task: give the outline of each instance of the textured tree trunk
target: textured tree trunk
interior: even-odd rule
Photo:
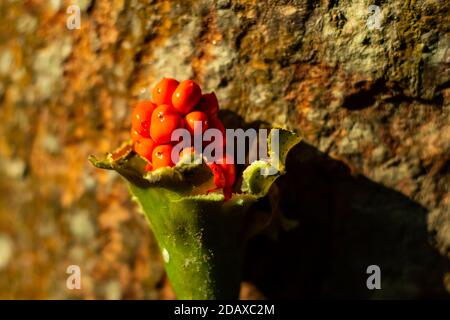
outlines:
[[[142,217],[130,213],[133,206],[117,177],[95,171],[86,160],[87,154],[110,151],[128,138],[130,110],[136,100],[150,96],[148,88],[163,76],[198,80],[204,89],[217,92],[227,126],[281,125],[302,132],[306,141],[296,148],[288,160],[288,175],[280,180],[268,199],[277,216],[267,235],[252,240],[245,263],[244,276],[269,298],[302,297],[359,297],[384,298],[447,297],[450,290],[450,195],[448,187],[450,158],[449,13],[447,1],[271,1],[211,1],[75,0],[80,9],[80,29],[67,29],[67,19],[74,17],[65,1],[4,1],[0,2],[0,252],[0,297],[43,298],[73,297],[134,298],[173,297],[164,290],[157,289],[163,278],[161,261],[154,241]],[[72,264],[81,265],[84,289],[73,293],[65,288],[65,268]],[[366,289],[367,269],[371,264],[380,266],[382,290]],[[22,267],[32,265],[29,278],[22,277]],[[254,211],[270,211],[267,202]]]

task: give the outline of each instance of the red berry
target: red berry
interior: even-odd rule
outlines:
[[[150,161],[152,160],[152,152],[154,148],[155,144],[153,140],[149,138],[142,138],[138,140],[137,140],[134,145],[134,149],[136,153]]]
[[[174,92],[172,96],[172,105],[178,112],[182,114],[186,114],[190,112],[199,101],[202,95],[200,87],[192,80],[186,80],[181,82]]]
[[[132,115],[132,128],[137,131],[138,134],[146,138],[150,137],[149,133],[151,122],[151,117],[153,112],[156,107],[156,105],[149,101],[140,101],[133,110]]]
[[[224,187],[223,190],[224,197],[224,201],[226,201],[230,199],[231,199],[232,195],[232,188],[230,187]]]
[[[194,134],[195,125],[199,125],[201,122],[202,129],[201,133],[203,134],[206,129],[208,129],[208,117],[204,112],[200,111],[192,111],[186,115],[185,120],[186,128],[192,133],[190,134]]]
[[[213,163],[209,164],[208,163],[208,167],[211,169],[214,179],[214,183],[218,189],[223,188],[224,188],[226,184],[226,180],[221,166],[217,164]]]
[[[154,148],[152,155],[152,161],[153,169],[157,169],[163,167],[168,167],[166,166],[172,167],[174,164],[171,159],[172,145],[168,144],[164,144],[158,146]]]
[[[170,78],[163,78],[161,81],[156,84],[152,91],[152,101],[158,105],[167,104],[172,104],[172,96],[177,87],[178,87],[179,83],[177,80]]]
[[[174,108],[169,105],[161,105],[155,109],[152,115],[151,120],[150,135],[153,140],[158,144],[165,144],[171,142],[171,135],[174,130],[181,127],[182,119],[174,109]]]
[[[225,184],[226,187],[231,187],[234,185],[235,181],[235,165],[232,163],[226,164],[228,163],[222,163],[224,164],[220,164],[224,174],[226,183]]]
[[[206,113],[208,117],[216,117],[218,113],[219,109],[218,99],[213,91],[212,93],[204,94],[200,100],[199,105],[202,111]]]

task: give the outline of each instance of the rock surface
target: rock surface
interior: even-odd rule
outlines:
[[[130,200],[125,186],[117,175],[93,169],[86,156],[111,151],[127,138],[132,104],[150,94],[148,88],[164,76],[196,79],[205,89],[217,92],[229,127],[263,124],[287,126],[302,133],[306,141],[291,154],[287,176],[281,179],[269,198],[254,208],[256,214],[273,209],[278,217],[268,231],[251,242],[248,250],[243,297],[343,297],[388,298],[448,297],[450,290],[450,172],[449,8],[445,0],[391,1],[267,1],[245,0],[189,1],[133,0],[23,1],[5,0],[0,3],[0,234],[0,298],[170,298],[174,296],[165,277],[160,255],[147,225]],[[66,267],[79,264],[82,274],[82,290],[66,289]],[[367,290],[367,266],[374,264],[381,267],[382,290]],[[80,6],[80,29],[67,29],[69,2]],[[372,27],[376,12],[368,11],[371,4],[379,6],[380,29]]]

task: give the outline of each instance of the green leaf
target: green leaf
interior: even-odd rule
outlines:
[[[181,160],[176,166],[160,168],[151,172],[147,172],[145,168],[147,161],[132,151],[132,144],[126,143],[112,153],[108,153],[103,160],[99,160],[93,155],[89,156],[89,161],[96,167],[102,169],[114,170],[124,177],[127,181],[142,188],[147,188],[155,186],[162,187],[188,195],[197,194],[202,194],[213,187],[212,175],[210,169],[203,163],[194,158],[188,163],[186,158]]]
[[[285,173],[285,163],[287,155],[292,148],[301,141],[301,137],[294,133],[283,129],[272,129],[269,136],[268,143],[269,157],[266,161],[260,160],[254,162],[244,170],[243,175],[242,192],[250,194],[259,197],[265,196],[273,183],[278,177]],[[272,149],[272,143],[273,139],[277,139],[278,136],[278,149]],[[273,174],[267,175],[270,170],[275,171]]]

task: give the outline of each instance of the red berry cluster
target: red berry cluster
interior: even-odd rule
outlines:
[[[174,165],[171,156],[173,145],[178,142],[170,140],[172,133],[175,129],[182,128],[188,129],[193,135],[194,131],[194,123],[199,120],[202,124],[202,132],[209,128],[218,128],[225,137],[225,129],[218,115],[219,105],[215,93],[203,94],[199,85],[192,80],[179,81],[169,78],[164,78],[152,89],[152,101],[139,101],[132,113],[132,119],[131,138],[133,142],[135,152],[144,158],[148,160],[147,170],[151,171],[159,168]],[[208,163],[214,176],[214,181],[217,189],[223,189],[226,200],[230,198],[233,185],[235,181],[235,169],[234,164],[229,164],[223,159],[222,164]],[[194,152],[193,146],[181,152]]]

